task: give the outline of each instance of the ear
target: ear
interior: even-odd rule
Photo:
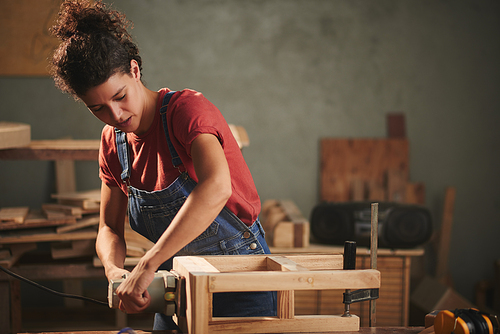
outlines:
[[[136,60],[132,59],[130,63],[131,67],[130,68],[130,74],[134,79],[139,80],[140,80],[141,77],[140,68]]]

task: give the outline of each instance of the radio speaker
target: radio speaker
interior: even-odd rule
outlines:
[[[325,202],[314,207],[311,216],[311,234],[317,242],[328,244],[343,245],[345,241],[351,240],[362,246],[369,246],[370,242],[371,220],[371,202],[353,202],[331,203]],[[378,230],[379,237],[378,242],[380,247],[389,248],[412,248],[425,243],[430,239],[432,232],[432,221],[430,211],[423,206],[388,202],[380,202],[378,210],[378,219],[379,223]]]

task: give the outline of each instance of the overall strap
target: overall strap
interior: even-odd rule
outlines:
[[[121,178],[124,183],[126,183],[130,176],[130,161],[129,154],[128,149],[129,151],[126,135],[127,134],[116,128],[115,129],[116,143],[118,156],[122,169]]]
[[[116,142],[118,157],[122,168],[121,179],[126,184],[130,177],[130,172],[131,166],[130,162],[129,149],[126,135],[127,134],[116,128],[115,129],[116,138]],[[163,123],[163,126],[167,141],[169,150],[171,154],[173,166],[177,168],[182,164],[182,162],[170,140],[168,132],[166,117],[166,112],[170,99],[176,91],[172,91],[165,94],[160,111]]]
[[[166,93],[163,99],[162,105],[160,109],[160,114],[162,118],[163,126],[166,137],[168,148],[170,152],[172,160],[172,163],[174,167],[179,169],[179,165],[180,167],[182,165],[182,161],[179,156],[174,147],[170,139],[167,123],[166,112],[167,114],[167,109],[169,102],[175,91],[171,91],[171,92]]]

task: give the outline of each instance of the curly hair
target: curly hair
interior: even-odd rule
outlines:
[[[68,0],[62,3],[57,22],[50,30],[53,35],[61,40],[59,47],[54,52],[51,64],[51,73],[57,87],[64,92],[71,94],[76,98],[86,93],[89,89],[105,82],[112,75],[119,72],[126,74],[130,73],[131,60],[136,60],[142,71],[142,63],[138,48],[127,31],[128,27],[132,28],[132,23],[126,19],[124,14],[108,8],[100,1],[93,3],[86,1]]]

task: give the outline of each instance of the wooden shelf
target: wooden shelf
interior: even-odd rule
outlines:
[[[29,145],[24,147],[15,148],[0,150],[0,159],[7,160],[92,160],[94,161],[98,159],[100,140],[74,140],[67,139],[63,140],[32,140]]]

